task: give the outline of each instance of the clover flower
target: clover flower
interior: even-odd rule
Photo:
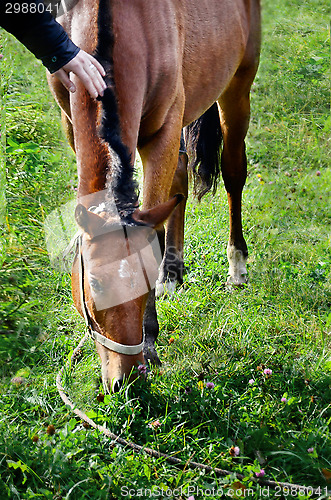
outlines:
[[[206,384],[206,388],[209,389],[213,389],[215,386],[216,385],[212,382],[207,382]]]
[[[272,370],[268,368],[267,368],[263,370],[263,372],[266,376],[268,379],[272,374]]]
[[[147,369],[146,365],[140,364],[137,369],[138,369],[139,374],[145,375],[147,371]]]
[[[16,376],[11,379],[11,383],[17,386],[21,385],[26,383],[26,378],[21,376]]]
[[[282,397],[281,400],[282,403],[286,404],[287,402],[287,401],[286,397]]]
[[[240,452],[240,448],[237,446],[231,446],[231,448],[229,450],[229,454],[233,457],[239,456]]]
[[[260,469],[260,470],[259,472],[255,472],[256,477],[264,477],[265,473],[265,470],[264,469]]]
[[[247,382],[251,385],[254,384],[255,380],[253,379],[251,379]]]
[[[149,423],[148,426],[150,428],[155,429],[159,429],[157,428],[161,427],[161,423],[158,418],[157,420],[154,421]]]
[[[309,453],[313,453],[314,451],[314,449],[315,448],[311,447],[307,449],[308,454]]]

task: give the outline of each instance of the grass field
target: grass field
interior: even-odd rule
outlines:
[[[264,478],[311,486],[315,497],[331,499],[331,445],[330,268],[330,141],[331,123],[329,103],[329,6],[326,0],[264,0],[263,5],[263,48],[260,68],[252,92],[252,119],[247,144],[249,175],[244,192],[243,217],[249,252],[249,286],[232,294],[224,286],[227,272],[226,249],[228,225],[226,194],[221,185],[215,198],[208,196],[199,204],[191,198],[187,209],[185,263],[188,269],[183,286],[174,297],[157,302],[161,331],[157,348],[163,365],[159,372],[151,372],[146,382],[98,402],[100,368],[93,346],[88,344],[74,372],[65,376],[67,390],[79,407],[123,437],[182,458],[241,473],[245,478],[239,483],[233,474],[221,479],[187,468],[179,470],[162,461],[112,445],[105,437],[83,426],[62,403],[55,386],[56,372],[67,362],[85,327],[71,300],[70,275],[50,266],[44,238],[43,224],[51,211],[75,198],[76,175],[74,158],[62,134],[58,110],[48,91],[43,67],[21,45],[1,32],[1,72],[2,119],[6,113],[6,130],[2,127],[1,152],[6,146],[6,211],[1,200],[2,220],[0,247],[0,388],[0,498],[21,499],[97,499],[152,498],[144,488],[154,488],[154,498],[222,498],[228,496],[252,498],[309,498],[292,491],[261,491],[250,479],[264,473]]]

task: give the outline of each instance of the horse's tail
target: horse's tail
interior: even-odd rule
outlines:
[[[217,103],[214,103],[201,117],[186,127],[185,136],[185,141],[190,159],[189,168],[193,171],[194,179],[194,192],[199,201],[205,194],[211,190],[215,194],[220,173],[220,160],[222,141],[222,134],[219,113]]]

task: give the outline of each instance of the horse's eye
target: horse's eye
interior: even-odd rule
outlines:
[[[103,289],[101,283],[95,278],[91,278],[90,280],[90,284],[94,291],[100,293],[101,293]]]

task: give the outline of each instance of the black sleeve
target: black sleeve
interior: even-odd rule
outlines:
[[[52,74],[66,64],[76,56],[80,49],[70,40],[67,34],[60,24],[54,19],[41,0],[0,0],[0,26],[13,35],[29,50],[38,58],[42,60],[43,63]],[[10,3],[14,7],[14,3],[26,6],[23,14],[22,7],[18,13],[14,13],[14,8],[7,7]],[[32,3],[34,5],[31,9]]]

